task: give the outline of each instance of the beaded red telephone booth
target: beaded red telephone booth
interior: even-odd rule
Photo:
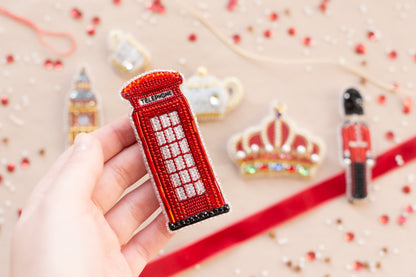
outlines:
[[[186,99],[180,89],[183,79],[180,73],[171,71],[155,71],[140,76],[132,81],[121,90],[122,97],[130,101],[133,107],[132,118],[139,143],[142,147],[150,174],[168,218],[170,230],[176,230],[213,216],[228,212],[229,208],[224,199],[199,134],[196,122]]]

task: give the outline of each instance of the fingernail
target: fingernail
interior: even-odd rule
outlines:
[[[84,151],[90,147],[91,145],[91,138],[89,134],[83,133],[81,133],[77,135],[74,142],[74,152],[77,152]]]

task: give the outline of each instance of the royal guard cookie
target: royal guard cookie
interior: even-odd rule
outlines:
[[[84,67],[80,73],[75,82],[75,88],[70,92],[69,97],[68,113],[66,118],[68,129],[68,144],[72,145],[76,136],[80,133],[89,133],[94,131],[100,127],[101,118],[100,113],[99,104],[96,96],[91,89],[91,84]]]
[[[183,95],[180,86],[184,80],[179,72],[167,71],[154,71],[138,77],[125,86],[121,93],[122,97],[130,101],[133,109],[131,118],[136,134],[143,151],[148,170],[166,215],[168,217],[170,230],[176,230],[197,222],[229,211],[229,206],[225,201],[199,133],[197,124],[186,99]]]
[[[248,128],[230,139],[228,145],[228,151],[233,161],[235,162],[243,176],[279,176],[283,175],[290,176],[308,177],[312,176],[323,157],[324,151],[322,144],[319,139],[311,136],[305,132],[299,130],[288,120],[283,112],[285,108],[276,104],[273,109],[273,114],[263,120],[260,125]]]
[[[367,198],[371,176],[371,169],[374,165],[374,161],[371,150],[371,142],[370,131],[367,125],[363,120],[364,111],[363,108],[363,100],[361,94],[355,88],[350,88],[343,93],[343,103],[346,120],[342,126],[341,130],[342,154],[342,158],[343,162],[346,167],[346,193],[349,201],[361,200]]]
[[[108,40],[110,49],[112,53],[110,57],[111,62],[116,68],[119,72],[128,75],[139,74],[137,73],[148,71],[150,68],[150,54],[140,43],[136,41],[132,35],[124,33],[119,30],[112,30],[109,34]]]
[[[191,106],[198,120],[205,120],[220,119],[224,117],[224,115],[232,110],[241,102],[243,95],[243,89],[240,81],[234,77],[228,77],[222,80],[207,74],[207,69],[204,67],[199,67],[196,74],[187,79],[188,80],[184,83],[183,90],[184,94]]]

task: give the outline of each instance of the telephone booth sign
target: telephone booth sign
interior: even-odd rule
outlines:
[[[132,118],[138,139],[142,147],[150,174],[169,221],[169,229],[175,230],[216,215],[228,212],[230,207],[226,204],[198,131],[197,125],[188,103],[180,89],[183,79],[180,73],[171,71],[155,71],[140,76],[131,82],[122,89],[122,97],[130,101],[133,107]]]

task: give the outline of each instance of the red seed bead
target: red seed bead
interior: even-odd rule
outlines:
[[[392,51],[388,53],[388,57],[391,59],[396,59],[397,57],[397,52],[393,50],[394,51]]]
[[[196,41],[197,39],[197,35],[194,33],[192,33],[188,35],[188,40],[192,42]]]
[[[302,41],[305,46],[311,46],[312,44],[312,39],[309,37],[304,37]]]
[[[353,264],[353,269],[357,271],[361,271],[363,268],[363,264],[359,261],[355,261]]]
[[[407,97],[403,99],[403,103],[402,108],[403,113],[408,114],[412,111],[413,104],[413,100],[409,97]]]
[[[272,21],[277,21],[278,19],[278,14],[274,12],[273,12],[269,14],[269,19]]]
[[[266,38],[270,38],[274,36],[272,35],[274,35],[272,30],[268,29],[264,31],[264,35]]]
[[[96,16],[92,18],[92,24],[95,25],[99,25],[101,21],[99,17],[97,16]]]
[[[6,106],[7,105],[9,104],[9,97],[7,95],[3,95],[2,97],[1,95],[1,101],[2,105]]]
[[[377,97],[377,101],[380,105],[384,105],[386,102],[386,96],[384,95],[380,95]]]
[[[82,18],[82,13],[79,9],[75,8],[74,8],[72,9],[71,9],[70,13],[73,18],[78,20]]]
[[[389,219],[388,215],[383,215],[379,217],[379,221],[382,225],[386,225],[389,221]]]
[[[11,162],[7,165],[7,171],[9,172],[13,172],[15,169],[15,164]]]
[[[25,169],[29,167],[30,166],[30,162],[28,158],[23,158],[21,162],[21,168]]]
[[[411,191],[411,186],[409,185],[405,185],[404,187],[403,185],[402,192],[405,194],[409,194]]]
[[[397,217],[397,220],[396,220],[399,225],[403,225],[406,221],[406,217],[405,217],[401,215]]]
[[[344,237],[345,241],[349,242],[353,241],[355,236],[354,233],[350,232],[349,232],[345,234]]]
[[[235,44],[237,44],[241,42],[241,39],[240,35],[236,34],[233,35],[233,40]]]
[[[14,58],[13,55],[7,55],[6,57],[6,61],[9,65],[10,64],[14,62]]]
[[[311,251],[309,251],[306,255],[306,260],[312,262],[310,261],[314,261],[316,259],[316,255],[315,252]]]
[[[52,61],[48,59],[46,61],[45,59],[44,66],[46,69],[51,69],[55,66],[54,65],[53,61]]]
[[[385,136],[386,140],[391,141],[393,141],[395,136],[394,137],[394,133],[391,131],[387,131],[389,132],[386,132]]]
[[[296,35],[297,31],[296,28],[292,27],[290,27],[287,32],[288,32],[288,34],[292,36]]]
[[[86,30],[88,35],[93,36],[95,33],[95,27],[92,25],[88,25],[90,26],[87,26]]]
[[[370,30],[367,34],[368,39],[371,41],[376,41],[377,39],[377,37],[375,33],[371,31]]]
[[[58,71],[61,70],[62,70],[63,66],[63,63],[60,61],[58,60],[54,62],[54,69]]]
[[[116,5],[120,5],[121,4],[121,0],[113,0],[113,4]]]
[[[367,47],[363,44],[359,44],[355,46],[355,52],[358,54],[366,54],[367,52]]]

